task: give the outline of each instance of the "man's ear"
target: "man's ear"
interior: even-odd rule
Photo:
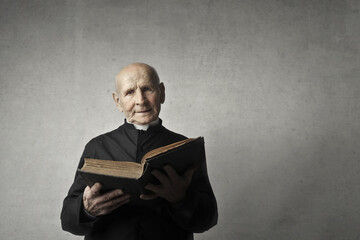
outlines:
[[[165,88],[164,83],[161,82],[159,85],[160,91],[160,102],[162,105],[165,101]]]
[[[121,104],[120,99],[117,93],[115,92],[112,93],[112,94],[114,102],[116,103],[116,107],[120,110],[119,111],[123,112],[123,109]]]

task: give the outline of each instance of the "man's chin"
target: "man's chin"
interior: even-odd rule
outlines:
[[[145,125],[149,124],[157,119],[157,115],[156,117],[152,116],[153,117],[148,117],[138,118],[132,119],[131,123],[139,125]]]

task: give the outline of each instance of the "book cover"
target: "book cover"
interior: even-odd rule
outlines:
[[[176,170],[179,175],[182,175],[188,168],[200,166],[201,164],[205,163],[205,158],[204,137],[199,137],[194,139],[189,139],[175,143],[150,151],[149,154],[145,154],[141,162],[142,167],[138,169],[143,172],[136,173],[135,169],[133,175],[138,175],[141,177],[124,177],[120,169],[116,175],[113,175],[101,173],[96,173],[96,169],[90,171],[85,168],[85,163],[82,169],[78,169],[79,174],[82,176],[86,183],[90,187],[97,182],[101,183],[103,186],[103,191],[108,191],[114,189],[120,189],[136,198],[142,193],[147,193],[148,191],[144,189],[144,186],[149,183],[157,184],[158,180],[151,174],[152,170],[157,169],[163,172],[163,167],[166,165],[170,165]],[[101,168],[102,160],[90,159],[93,161],[97,161],[97,168]],[[111,161],[115,165],[123,165],[127,162]]]

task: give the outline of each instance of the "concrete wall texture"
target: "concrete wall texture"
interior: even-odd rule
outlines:
[[[200,1],[173,0],[122,1],[118,0],[88,1],[1,0],[0,5],[0,78],[1,82],[0,211],[0,239],[80,239],[61,230],[59,215],[63,200],[71,183],[81,154],[86,143],[93,137],[116,128],[122,123],[123,117],[116,109],[111,96],[114,86],[114,77],[123,66],[133,62],[144,62],[154,66],[165,84],[167,97],[161,113],[165,127],[191,137],[204,136],[206,141],[208,169],[219,207],[219,224],[210,231],[195,235],[196,239],[294,240],[360,240],[360,77],[359,61],[360,35],[359,0],[244,0]]]

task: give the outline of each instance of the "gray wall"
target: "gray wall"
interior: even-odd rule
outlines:
[[[161,1],[9,1],[2,0],[0,4],[0,19],[1,139],[0,186],[0,239],[79,239],[61,230],[59,216],[63,200],[72,181],[78,161],[85,145],[92,137],[115,128],[123,122],[123,117],[116,109],[111,97],[114,86],[114,77],[123,66],[133,62],[144,62],[156,67],[166,88],[167,99],[160,114],[165,126],[190,137],[205,136],[210,178],[218,200],[219,224],[204,234],[196,235],[196,239],[265,239],[269,240],[290,239],[352,240],[360,238],[360,139],[359,0],[301,1],[283,0]]]

